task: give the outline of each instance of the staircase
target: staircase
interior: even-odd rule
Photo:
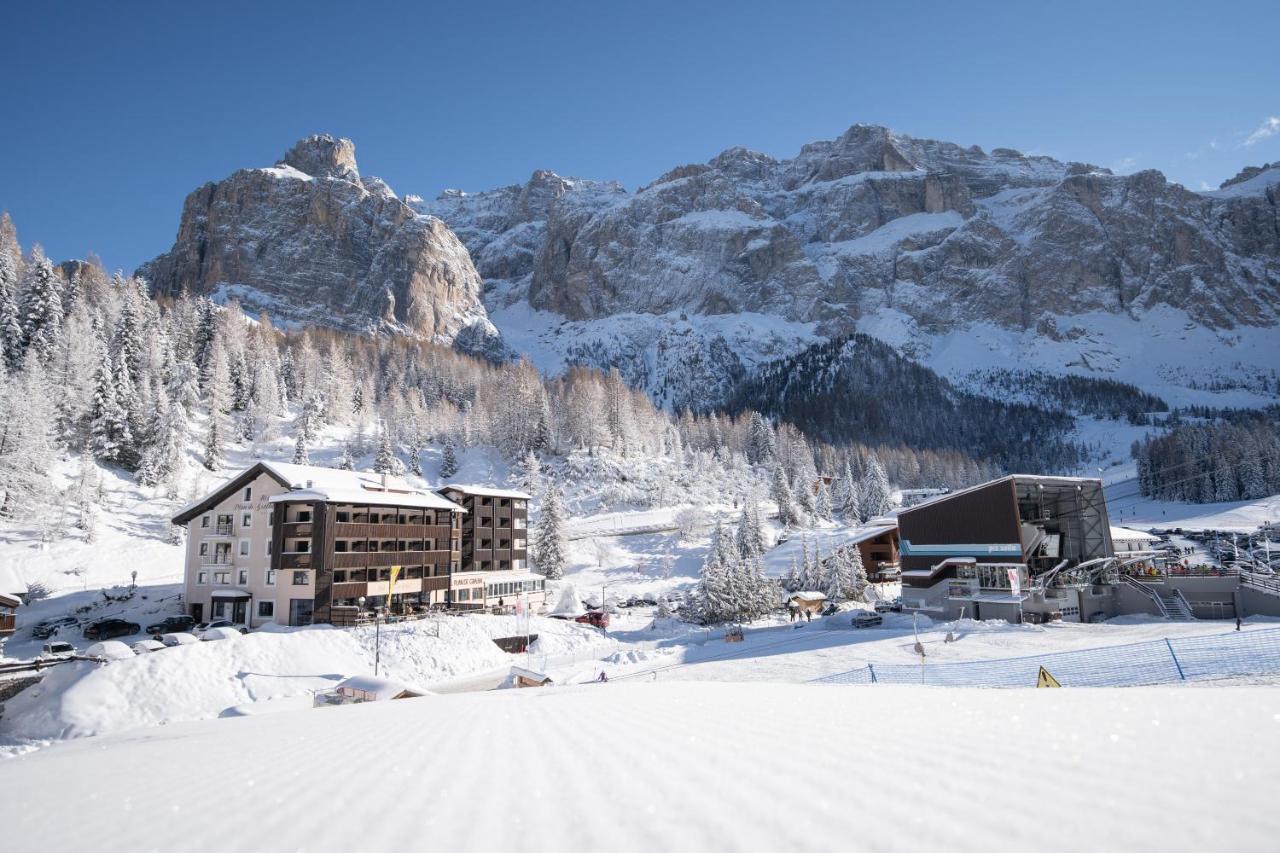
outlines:
[[[1192,609],[1183,595],[1177,589],[1168,592],[1164,591],[1157,592],[1168,619],[1175,621],[1190,621],[1195,619]]]

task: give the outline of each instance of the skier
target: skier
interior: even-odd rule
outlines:
[[[596,680],[600,683],[607,683],[608,679],[605,671],[603,669]]]

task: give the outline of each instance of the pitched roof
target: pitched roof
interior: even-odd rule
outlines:
[[[403,694],[417,696],[422,695],[426,692],[395,681],[369,675],[357,675],[349,677],[338,684],[336,689],[357,690],[372,695],[378,700],[393,699]]]
[[[451,489],[471,495],[490,497],[509,498],[532,500],[532,496],[522,491],[506,489],[502,489],[481,485],[451,483],[440,487],[439,491]]]
[[[465,510],[427,488],[415,486],[403,478],[389,475],[384,478],[381,474],[263,460],[230,478],[201,499],[189,505],[174,516],[173,523],[184,524],[223,500],[265,472],[283,486],[293,487],[291,491],[272,497],[271,501],[296,500],[445,509],[461,512]]]

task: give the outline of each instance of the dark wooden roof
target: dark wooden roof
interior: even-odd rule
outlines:
[[[262,462],[258,462],[214,491],[198,502],[187,507],[171,519],[172,524],[185,525],[192,519],[215,506],[229,496],[257,478],[261,473],[266,473],[283,486],[287,487],[291,484],[286,482]]]

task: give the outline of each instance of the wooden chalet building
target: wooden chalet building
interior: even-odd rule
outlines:
[[[19,598],[5,594],[0,593],[0,642],[16,631],[16,611],[20,604]]]
[[[171,519],[188,528],[184,597],[189,614],[200,621],[222,619],[253,627],[271,622],[295,625],[353,620],[362,597],[367,610],[384,606],[394,611],[449,601],[451,575],[459,570],[464,509],[437,493],[421,489],[399,478],[368,473],[263,461],[253,465]]]
[[[447,484],[438,491],[441,495],[464,509],[459,573],[453,577],[450,604],[459,608],[510,607],[520,600],[536,610],[545,604],[545,578],[530,571],[527,557],[528,507],[531,496],[523,492],[479,485]]]

